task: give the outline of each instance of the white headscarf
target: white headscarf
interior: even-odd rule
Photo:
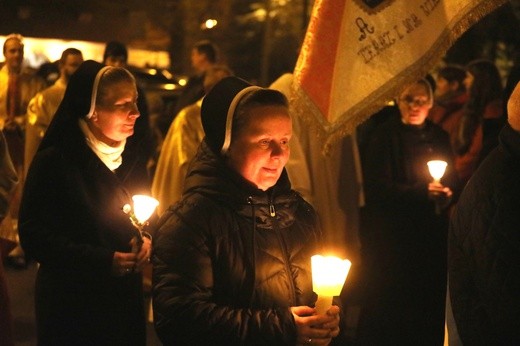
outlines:
[[[112,147],[101,141],[96,138],[89,128],[85,120],[79,118],[79,125],[86,138],[87,144],[100,159],[111,171],[115,171],[122,163],[122,153],[125,147],[126,139],[120,142],[120,144],[116,147]]]

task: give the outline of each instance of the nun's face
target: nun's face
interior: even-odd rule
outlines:
[[[422,125],[425,121],[432,106],[432,101],[430,98],[429,90],[422,84],[416,83],[407,87],[401,94],[398,101],[398,105],[401,115],[402,123],[410,125]]]
[[[95,129],[93,132],[96,137],[107,144],[112,146],[116,146],[134,133],[134,127],[136,120],[140,114],[137,107],[137,92],[135,84],[129,81],[124,81],[111,85],[104,98],[97,107],[91,119],[92,124]]]
[[[280,106],[263,106],[251,109],[250,120],[234,137],[231,143],[228,153],[228,165],[250,182],[254,184],[260,189],[264,191],[275,185],[278,180],[289,157],[290,152],[289,143],[292,133],[292,124],[286,107]]]

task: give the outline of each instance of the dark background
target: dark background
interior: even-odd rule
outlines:
[[[313,5],[313,0],[91,0],[0,0],[0,35],[6,35],[16,31],[27,37],[55,38],[101,42],[119,40],[134,48],[169,51],[171,63],[170,70],[175,73],[186,74],[190,72],[189,57],[191,45],[201,39],[211,39],[219,45],[226,61],[238,75],[265,86],[282,74],[293,70]],[[508,69],[517,59],[519,35],[520,0],[513,0],[482,20],[460,38],[445,57],[450,62],[464,64],[475,58],[488,58],[496,61],[500,69]],[[205,29],[200,25],[208,18],[218,19],[218,24],[213,30]]]

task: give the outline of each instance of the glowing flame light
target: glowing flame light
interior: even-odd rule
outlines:
[[[159,203],[157,200],[151,197],[143,195],[134,195],[132,198],[134,204],[133,208],[135,216],[139,222],[139,223],[144,224],[148,220],[155,210]]]
[[[212,29],[217,26],[218,22],[216,19],[207,19],[206,21],[202,23],[201,28],[204,29]]]
[[[312,275],[313,289],[318,295],[318,300],[316,304],[316,310],[320,313],[325,313],[332,303],[332,297],[339,295],[342,289],[351,266],[351,262],[346,259],[343,260],[333,256],[327,256],[315,255],[311,257]]]
[[[428,168],[430,173],[434,180],[434,182],[440,182],[440,180],[443,176],[445,172],[447,166],[447,162],[440,160],[433,160],[427,162]]]

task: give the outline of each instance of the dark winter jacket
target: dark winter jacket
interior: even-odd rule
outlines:
[[[118,277],[111,274],[114,251],[131,252],[130,240],[136,235],[136,230],[122,209],[124,204],[131,203],[132,194],[145,192],[149,182],[146,173],[137,162],[142,155],[128,151],[123,154],[123,163],[113,174],[87,145],[79,126],[75,126],[66,133],[63,141],[39,151],[35,157],[28,174],[22,199],[19,223],[21,243],[28,257],[37,260],[40,264],[36,281],[36,314],[38,329],[38,341],[40,345],[145,345],[145,326],[141,274],[134,274]]]
[[[461,196],[450,226],[449,241],[449,284],[452,308],[460,338],[465,345],[520,345],[520,134],[507,124],[500,134],[500,144],[484,161],[468,183]]]
[[[157,333],[165,345],[287,345],[296,344],[296,328],[289,307],[303,305],[313,306],[316,297],[311,288],[310,257],[316,253],[320,236],[314,211],[296,192],[292,191],[285,170],[275,186],[265,192],[258,189],[229,168],[203,142],[187,175],[183,199],[162,215],[154,241],[153,269],[154,321]]]

